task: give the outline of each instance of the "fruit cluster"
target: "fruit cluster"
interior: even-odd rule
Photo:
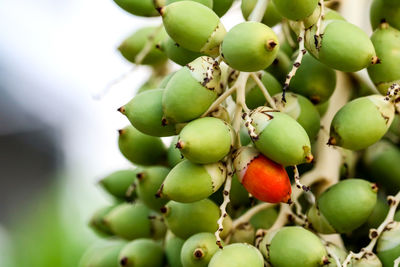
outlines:
[[[121,153],[137,168],[117,171],[100,180],[100,185],[115,199],[114,203],[95,212],[89,225],[107,240],[91,247],[82,258],[80,266],[103,267],[125,266],[144,267],[240,267],[385,266],[399,266],[400,255],[400,214],[394,214],[400,201],[400,119],[397,113],[400,109],[400,2],[395,0],[374,0],[371,9],[371,24],[374,32],[371,38],[360,28],[346,21],[340,14],[341,1],[305,0],[241,0],[240,7],[245,21],[227,31],[220,19],[233,5],[234,0],[113,0],[124,10],[134,15],[149,17],[161,16],[161,26],[141,28],[128,37],[119,47],[122,56],[133,63],[150,66],[154,73],[130,101],[118,109],[131,123],[119,131],[118,143]],[[365,68],[375,87],[356,73]],[[169,73],[170,60],[180,66],[177,71]],[[167,149],[161,138],[173,136],[171,144]],[[280,32],[279,36],[271,29],[275,25]]]

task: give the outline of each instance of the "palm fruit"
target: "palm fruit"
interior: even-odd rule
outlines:
[[[343,249],[334,244],[329,242],[325,242],[325,247],[328,253],[328,258],[329,264],[323,266],[330,267],[338,267],[336,260],[333,258],[332,254],[334,254],[338,259],[340,263],[344,262],[344,261],[346,258],[348,253]],[[353,265],[348,265],[351,266]]]
[[[174,72],[172,72],[165,76],[161,81],[158,87],[162,89],[165,89],[169,81],[173,76],[176,72],[175,70]]]
[[[230,237],[230,243],[246,243],[251,245],[254,243],[255,237],[255,231],[254,227],[250,224],[249,223],[245,223],[236,227]]]
[[[259,245],[260,250],[267,261],[271,263],[275,267],[288,267],[297,266],[308,267],[321,266],[327,263],[327,253],[324,246],[318,236],[307,230],[301,227],[295,226],[288,226],[272,232],[267,233]]]
[[[107,206],[99,209],[94,213],[90,220],[89,225],[93,230],[100,235],[106,235],[104,236],[112,235],[112,231],[109,228],[104,221],[104,217],[116,206]]]
[[[167,152],[167,161],[170,168],[172,168],[176,166],[176,165],[184,160],[184,158],[180,151],[176,146],[176,145],[178,141],[178,136],[175,136],[169,146]]]
[[[164,254],[163,249],[160,244],[152,240],[148,239],[137,239],[126,244],[121,251],[119,255],[119,260],[120,266],[127,267],[164,267]]]
[[[211,9],[213,8],[213,0],[188,0],[191,1],[197,2],[201,4],[202,4],[207,7]],[[171,4],[175,2],[183,1],[185,0],[164,0],[166,1],[165,4],[167,5]],[[159,0],[155,0],[157,1]]]
[[[217,56],[219,52],[219,46],[223,39],[226,33],[226,31],[217,14],[207,7],[199,3],[192,1],[180,1],[161,8],[159,11],[163,19],[164,26],[168,34],[176,43],[189,50],[206,54],[212,56]]]
[[[182,247],[185,242],[186,241],[182,239],[173,235],[170,231],[167,231],[167,233],[165,239],[165,251],[166,257],[168,264],[168,266],[173,267],[183,267],[181,260],[181,251]]]
[[[215,163],[224,158],[229,152],[234,144],[235,138],[235,133],[228,123],[220,119],[209,117],[203,117],[195,120],[187,124],[180,133],[178,141],[176,145],[180,150],[183,156],[194,163],[203,164]]]
[[[250,221],[251,224],[256,230],[261,229],[268,229],[272,227],[278,216],[278,214],[277,210],[273,207],[267,209],[265,209],[259,212],[252,217]]]
[[[230,193],[230,203],[229,203],[234,209],[238,209],[240,206],[244,206],[252,204],[251,203],[250,199],[249,194],[247,191],[240,182],[236,173],[232,176],[232,181]]]
[[[266,202],[274,203],[285,202],[290,202],[291,187],[290,180],[284,167],[268,159],[253,147],[241,147],[235,156],[234,164],[239,180],[249,193],[257,199]]]
[[[235,26],[228,32],[223,40],[221,47],[221,55],[226,63],[232,68],[240,71],[251,72],[262,70],[271,65],[276,56],[279,49],[279,43],[276,35],[270,27],[258,22],[244,22]]]
[[[216,238],[214,234],[210,233],[199,233],[192,236],[186,240],[182,248],[181,253],[181,261],[184,267],[207,267],[209,262],[214,254],[220,249],[216,243]]]
[[[108,193],[119,199],[134,199],[135,195],[128,196],[127,193],[128,188],[133,184],[136,179],[136,175],[139,171],[139,169],[132,170],[128,169],[126,170],[122,170],[114,172],[99,181],[99,183],[105,190]]]
[[[79,262],[78,267],[119,267],[118,260],[118,256],[121,250],[126,243],[126,242],[119,240],[108,240],[106,241],[102,241],[91,246],[84,254]]]
[[[328,110],[330,101],[329,100],[325,102],[324,103],[315,105],[321,117],[325,115],[326,111]]]
[[[252,124],[254,126],[256,136],[253,136],[252,139],[257,149],[268,158],[276,162],[285,166],[297,165],[303,163],[312,161],[313,157],[311,153],[311,147],[309,138],[303,127],[294,119],[285,113],[274,111],[266,107],[260,107],[250,112],[250,117],[253,121]]]
[[[356,258],[358,259],[353,258],[350,262],[349,266],[354,267],[382,267],[382,264],[378,257],[373,253],[372,252],[368,252],[370,253],[366,253],[362,258]],[[393,265],[387,265],[388,267]]]
[[[150,90],[157,89],[159,85],[163,78],[163,77],[160,76],[153,73],[148,79],[148,80],[143,83],[137,90],[136,94]]]
[[[199,201],[191,203],[181,203],[173,201],[169,201],[161,210],[166,221],[168,228],[177,236],[181,238],[186,239],[194,234],[201,232],[207,232],[214,233],[218,228],[217,221],[220,216],[220,212],[219,208],[215,203],[208,199],[204,199]],[[225,237],[230,231],[232,222],[230,217],[226,216],[223,223],[224,227],[223,231],[220,233],[221,237]]]
[[[218,62],[210,57],[203,56],[196,59],[175,73],[168,83],[164,91],[162,102],[164,113],[168,121],[175,122],[187,122],[201,116],[215,100],[221,92],[220,84],[221,72]]]
[[[394,145],[387,141],[383,140],[367,148],[366,152],[364,155],[364,164],[367,169],[368,173],[372,180],[380,185],[384,186],[388,193],[395,193],[400,190],[400,165],[398,164],[400,161],[400,149]]]
[[[399,5],[397,0],[392,2],[397,2],[395,5],[386,3],[388,1],[386,0],[374,0],[372,3],[370,10],[370,19],[373,30],[379,27],[380,23],[384,22],[388,22],[391,26],[399,30],[400,30],[400,3]]]
[[[368,67],[368,73],[371,79],[377,87],[380,92],[384,95],[386,95],[389,86],[394,83],[400,83],[400,69],[397,62],[400,62],[400,31],[394,28],[390,27],[388,23],[381,23],[379,27],[373,34],[371,37],[372,42],[374,45],[377,55],[380,60],[380,64],[373,65]]]
[[[178,44],[168,36],[158,47],[166,54],[168,58],[172,60],[174,62],[182,66],[184,66],[199,57],[202,56],[202,53],[191,51],[187,49],[184,48]]]
[[[204,165],[199,165],[186,160],[185,160],[174,167],[168,175],[165,180],[159,191],[160,196],[176,201],[184,203],[188,203],[198,201],[208,197],[219,189],[225,180],[226,176],[226,167],[221,163],[215,163]]]
[[[400,256],[400,222],[393,222],[389,224],[378,240],[377,249],[378,256],[382,263],[384,267],[389,267],[393,266],[393,262]]]
[[[396,114],[391,125],[389,129],[389,132],[397,136],[400,136],[400,115],[398,114]]]
[[[268,1],[268,3],[261,22],[265,24],[270,27],[272,27],[282,21],[282,17],[277,10],[273,1]],[[242,0],[241,3],[241,8],[242,14],[245,19],[245,20],[249,20],[249,16],[256,6],[257,0]]]
[[[166,149],[161,139],[157,137],[146,135],[140,132],[132,126],[130,125],[120,130],[119,131],[119,138],[118,142],[119,148],[122,154],[130,161],[135,164],[144,165],[152,165],[157,164],[164,161],[166,153]]]
[[[153,3],[153,0],[114,0],[116,4],[126,11],[134,15],[148,17],[160,16],[159,15]]]
[[[235,0],[214,0],[213,3],[213,11],[220,17],[222,17],[229,9],[232,5],[234,1]]]
[[[372,43],[367,34],[362,30],[353,24],[340,20],[323,20],[321,24],[321,37],[320,46],[316,47],[315,40],[316,27],[315,25],[305,33],[305,46],[312,55],[321,62],[334,69],[346,72],[355,72],[367,67],[373,63],[377,63],[378,60]]]
[[[294,1],[296,2],[289,0],[273,0],[274,5],[275,3],[276,8],[281,15],[290,20],[301,20],[311,15],[316,8],[318,3],[318,0],[308,0]]]
[[[149,26],[150,27],[145,27],[138,30],[125,39],[122,43],[118,48],[124,58],[133,63],[135,63],[136,57],[143,49],[146,45],[147,42],[152,41],[152,47],[150,51],[144,58],[141,64],[150,65],[156,65],[165,62],[167,59],[166,55],[158,49],[156,48],[156,44],[163,40],[167,35],[163,27],[160,31],[157,27]],[[155,34],[154,38],[152,40],[148,39]]]
[[[369,95],[371,96],[361,97],[351,101],[341,108],[335,115],[331,123],[329,144],[338,146],[352,150],[358,150],[366,148],[375,143],[384,136],[391,124],[394,117],[394,106],[391,102],[386,100],[382,95]]]
[[[280,50],[279,50],[276,57],[272,63],[269,67],[265,69],[268,73],[272,74],[280,83],[284,83],[287,75],[288,74],[290,70],[292,65],[289,56],[285,54],[286,53]]]
[[[309,54],[305,54],[302,60],[301,67],[297,70],[296,74],[291,81],[290,86],[290,90],[295,93],[300,94],[308,98],[315,104],[323,103],[327,101],[333,93],[336,86],[336,75],[335,71],[320,62],[313,57]]]
[[[311,208],[308,213],[308,218],[313,228],[319,232],[328,234],[336,232],[341,233],[347,233],[352,231],[360,226],[367,221],[375,206],[377,198],[377,189],[376,185],[361,179],[347,179],[349,180],[344,180],[328,188],[318,199],[316,205]]]
[[[242,146],[245,146],[251,143],[251,139],[248,133],[248,131],[246,127],[242,126],[240,129],[240,133],[239,131],[240,137],[240,141]]]
[[[262,256],[260,252],[254,247],[248,244],[236,243],[224,247],[224,249],[216,252],[212,258],[208,266],[211,267],[240,267],[244,266],[259,267],[264,267],[264,261]]]
[[[310,140],[315,140],[320,129],[320,117],[319,113],[317,109],[308,99],[301,95],[297,94],[290,93],[286,93],[286,103],[281,101],[282,97],[282,93],[281,93],[274,96],[273,98],[277,106],[278,110],[290,116],[298,122],[302,126],[309,136]]]
[[[111,230],[114,234],[125,239],[131,240],[138,238],[148,238],[153,237],[158,238],[164,235],[166,230],[164,225],[160,223],[151,217],[153,214],[151,210],[142,203],[122,203],[117,206],[107,214],[104,218],[104,222]]]
[[[148,167],[141,170],[137,175],[136,189],[135,189],[140,200],[151,209],[159,211],[162,206],[166,204],[167,201],[159,198],[156,198],[156,194],[161,185],[171,169],[165,167],[159,166],[154,166],[152,167]]]
[[[163,89],[153,89],[139,94],[135,96],[132,100],[120,108],[118,110],[128,118],[128,119],[135,128],[145,134],[153,136],[170,136],[176,134],[175,125],[162,123],[163,116],[162,105]]]

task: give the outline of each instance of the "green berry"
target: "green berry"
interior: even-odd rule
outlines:
[[[152,165],[157,164],[165,160],[166,150],[164,145],[161,139],[157,137],[146,135],[140,132],[132,126],[127,126],[119,131],[119,138],[118,142],[121,153],[129,160],[134,164],[145,165]]]
[[[272,74],[280,83],[284,83],[286,79],[286,77],[290,70],[292,66],[291,60],[290,59],[288,55],[281,49],[278,52],[276,57],[272,63],[269,67],[265,69],[268,73]]]
[[[214,254],[220,249],[216,243],[216,236],[212,233],[199,233],[192,236],[186,240],[182,248],[181,253],[181,261],[184,267],[207,267],[209,262]]]
[[[176,72],[175,70],[174,72],[172,72],[165,76],[161,81],[158,87],[162,89],[165,89],[169,81],[173,76]]]
[[[255,231],[254,227],[250,224],[246,223],[247,224],[242,224],[240,225],[236,228],[235,229],[231,235],[230,239],[230,243],[246,243],[251,245],[254,243],[255,237]]]
[[[238,209],[239,207],[244,206],[250,205],[251,202],[250,199],[248,191],[246,190],[240,182],[238,178],[236,173],[232,176],[232,181],[230,195],[230,204],[234,209]],[[221,194],[222,196],[222,191]]]
[[[208,266],[211,267],[240,267],[245,266],[260,267],[264,267],[264,261],[262,256],[260,252],[254,247],[248,244],[239,243],[235,243],[224,247],[224,249],[220,250],[214,254]]]
[[[180,1],[166,6],[161,9],[160,12],[162,16],[164,26],[169,35],[176,43],[189,50],[206,54],[212,56],[217,56],[219,51],[219,46],[226,33],[226,31],[219,19],[218,15],[214,13],[211,9],[199,3],[192,1]]]
[[[152,41],[152,47],[150,51],[144,58],[141,64],[148,65],[156,65],[165,62],[167,59],[166,55],[158,49],[156,48],[156,44],[163,40],[167,35],[163,27],[157,34],[156,31],[158,31],[157,27],[145,27],[138,30],[125,39],[122,43],[118,48],[124,58],[133,63],[135,63],[136,57],[145,46],[151,36],[156,33],[156,34]]]
[[[125,245],[121,251],[119,255],[119,260],[120,266],[127,267],[164,267],[164,254],[163,249],[160,244],[152,240],[148,239],[137,239]]]
[[[212,7],[213,9],[213,0],[188,0],[191,1],[197,2],[201,4],[202,4],[207,7],[211,9]],[[168,5],[175,2],[183,1],[185,0],[166,0],[166,5]]]
[[[202,53],[196,52],[191,51],[182,47],[169,37],[168,37],[160,44],[160,48],[167,56],[170,59],[174,62],[182,66],[184,66],[199,57],[202,56]]]
[[[118,256],[121,250],[126,243],[126,242],[119,240],[108,240],[106,241],[102,241],[91,246],[84,254],[79,262],[78,267],[119,267],[118,260]]]
[[[185,242],[186,241],[182,239],[173,235],[169,230],[165,238],[165,252],[168,264],[168,266],[173,267],[183,267],[181,260],[181,251],[182,247]]]
[[[119,199],[134,199],[136,195],[127,196],[127,192],[129,187],[136,181],[136,175],[139,171],[139,169],[132,170],[122,170],[111,173],[111,174],[99,181],[99,183],[105,190],[108,193]]]
[[[216,163],[204,165],[199,165],[186,160],[185,160],[174,167],[168,175],[161,188],[161,196],[176,201],[186,203],[198,201],[208,197],[219,189],[225,180],[226,176],[226,167],[221,163]]]
[[[94,213],[90,220],[89,224],[92,229],[101,236],[105,236],[112,235],[112,231],[109,228],[104,221],[104,217],[116,206],[107,206],[99,209]]]
[[[276,34],[267,26],[261,23],[255,22],[243,22],[233,27],[226,35],[221,46],[221,54],[225,62],[231,67],[240,71],[250,72],[262,70],[271,65],[276,56],[279,49],[279,43]]]
[[[272,0],[275,5],[279,13],[283,16],[290,20],[301,20],[307,17],[312,14],[315,9],[317,8],[318,0],[301,0],[297,1],[285,0]]]
[[[281,22],[282,18],[282,17],[277,10],[273,1],[268,1],[267,7],[264,13],[264,15],[262,19],[262,23],[266,24],[267,26],[272,27]],[[241,3],[241,9],[243,17],[247,20],[248,20],[251,13],[254,9],[256,5],[257,1],[258,0],[242,0]]]
[[[378,257],[373,253],[366,253],[363,257],[359,259],[355,259],[353,258],[350,263],[350,266],[353,267],[382,267],[382,264]],[[388,267],[393,265],[387,265]]]
[[[167,159],[169,167],[172,168],[176,166],[176,165],[184,160],[184,158],[180,151],[176,146],[179,137],[177,136],[175,136],[169,146],[167,152]]]
[[[261,229],[268,229],[272,227],[278,216],[278,212],[275,208],[271,207],[272,208],[265,209],[261,211],[256,214],[251,218],[250,222],[256,230]]]
[[[329,144],[335,145],[352,150],[358,150],[366,148],[382,138],[389,128],[394,117],[394,105],[390,102],[380,95],[370,95],[372,96],[360,97],[348,103],[339,110],[334,117],[331,124]]]
[[[153,0],[114,0],[116,4],[126,11],[134,15],[139,16],[150,17],[159,16],[159,15],[153,3]]]
[[[384,21],[388,23],[393,27],[399,30],[400,30],[400,3],[399,5],[397,0],[395,5],[387,4],[388,0],[374,0],[372,3],[370,10],[370,19],[373,30],[374,29],[378,28],[380,24]]]
[[[400,136],[400,115],[398,114],[396,114],[391,125],[389,129],[389,133],[390,132],[395,135],[398,136]]]
[[[377,247],[378,256],[382,263],[384,267],[389,266],[393,266],[393,262],[400,256],[400,222],[392,222],[382,234],[379,238],[378,242]]]
[[[214,0],[213,7],[214,12],[220,17],[221,17],[229,10],[232,5],[234,1],[235,0]]]
[[[321,117],[324,116],[327,111],[329,107],[330,102],[329,100],[325,102],[324,103],[315,105]]]

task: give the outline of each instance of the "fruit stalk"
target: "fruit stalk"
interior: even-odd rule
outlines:
[[[277,109],[275,102],[270,95],[268,91],[264,85],[261,81],[259,77],[254,73],[251,73],[250,75],[259,87],[268,103],[273,109]]]

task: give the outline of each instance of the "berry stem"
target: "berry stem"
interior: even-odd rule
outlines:
[[[282,22],[282,31],[285,38],[289,44],[289,45],[291,48],[295,48],[296,46],[296,44],[292,37],[290,33],[290,27],[287,19]]]
[[[254,73],[251,73],[250,75],[259,87],[267,101],[271,107],[271,108],[276,109],[277,109],[276,105],[269,93],[265,86],[264,85],[261,81],[259,77]]]
[[[236,229],[236,228],[245,223],[248,223],[253,216],[259,212],[272,207],[276,206],[276,204],[270,203],[261,203],[251,208],[242,215],[235,220],[233,222],[232,226],[232,230]]]
[[[255,21],[260,22],[262,19],[266,10],[268,2],[268,0],[258,0],[252,12],[249,17],[250,22],[251,21]]]
[[[321,41],[321,36],[320,32],[321,28],[321,23],[324,18],[325,15],[324,0],[319,0],[318,4],[320,8],[320,14],[317,21],[316,26],[316,32],[314,36],[315,41],[315,45],[318,50],[320,49]]]
[[[228,97],[234,92],[235,92],[237,88],[234,86],[232,87],[224,92],[224,93],[217,98],[208,109],[208,110],[201,115],[201,117],[205,117],[206,116],[210,113],[217,109],[220,104]]]

